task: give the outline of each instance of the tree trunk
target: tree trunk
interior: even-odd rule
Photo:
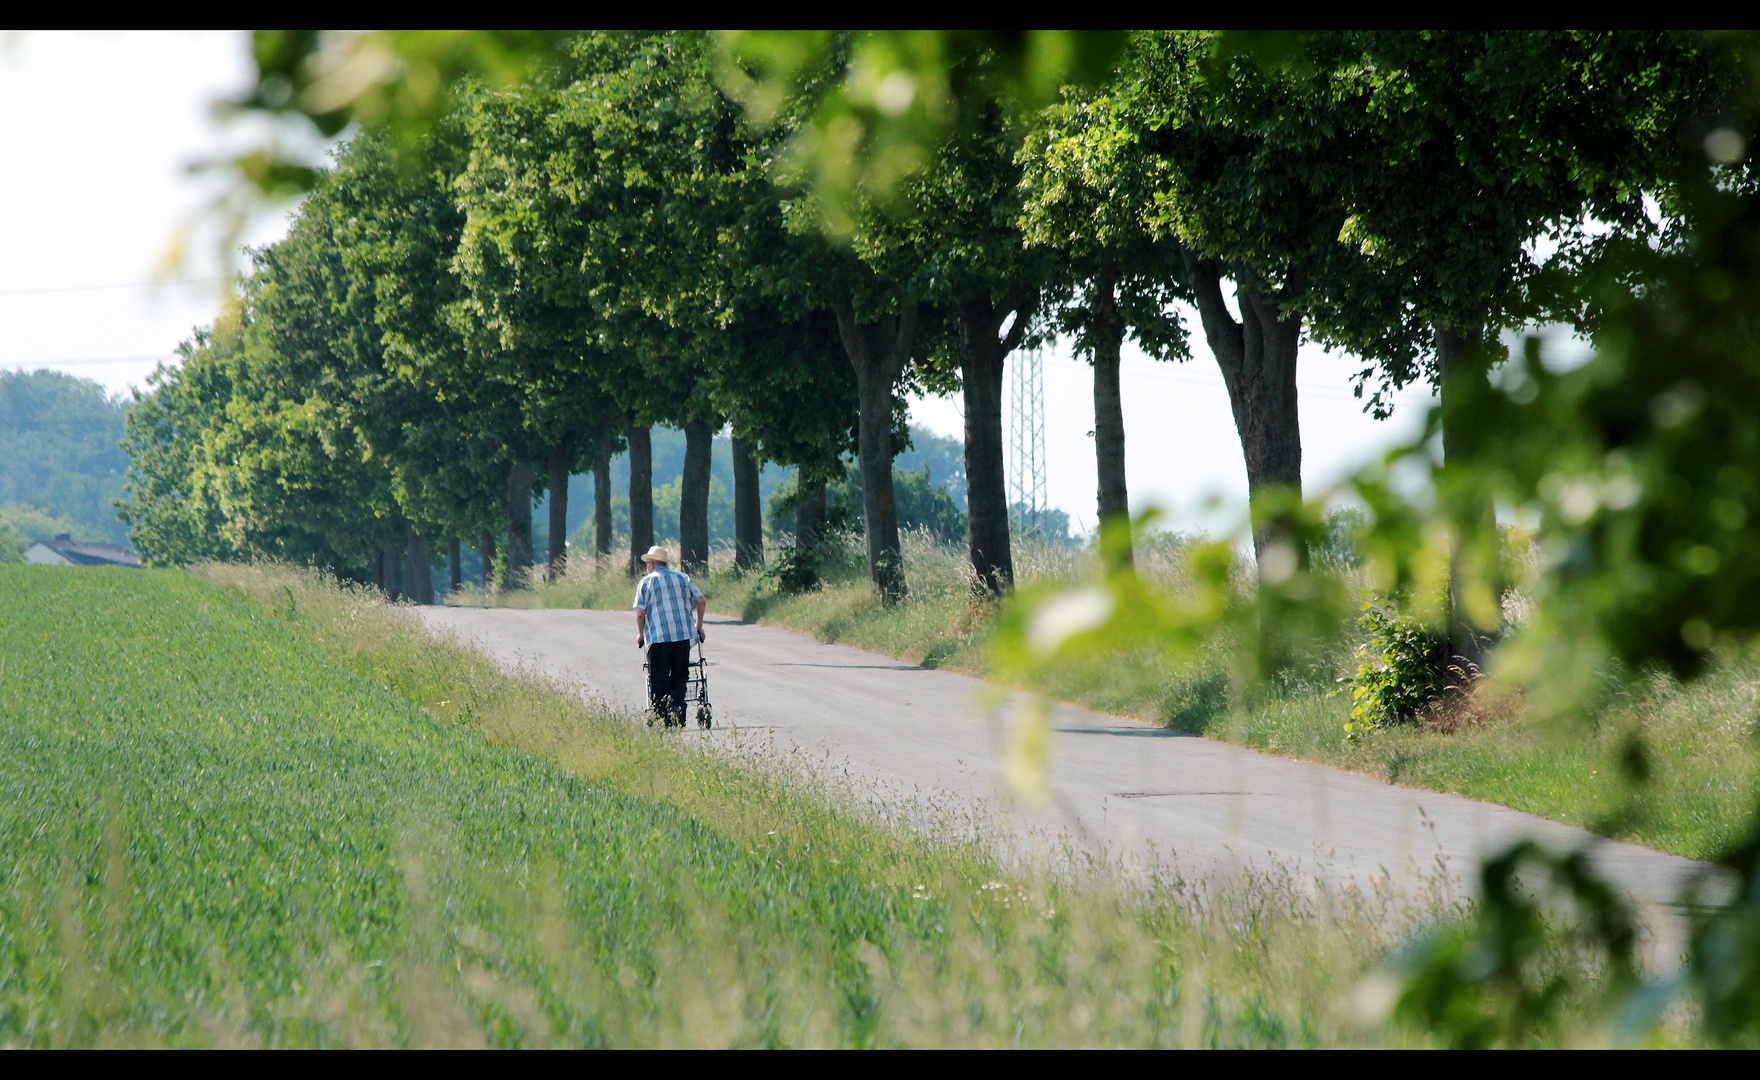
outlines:
[[[460,589],[463,582],[461,558],[462,550],[460,541],[457,536],[451,536],[448,541],[449,587],[449,594]]]
[[[548,525],[547,577],[552,581],[565,574],[567,562],[567,525],[569,496],[568,491],[570,472],[576,443],[573,434],[563,438],[548,463],[549,510]]]
[[[885,603],[894,603],[906,595],[893,477],[893,452],[892,435],[895,385],[914,347],[917,324],[917,306],[907,303],[900,315],[883,316],[868,324],[857,323],[851,303],[846,299],[836,303],[835,312],[843,345],[854,369],[858,386],[858,453],[863,482],[864,529],[871,580]]]
[[[403,587],[403,554],[402,545],[393,540],[385,544],[381,558],[383,578],[383,589],[388,599],[395,602],[405,598]]]
[[[800,549],[812,548],[820,540],[823,523],[827,512],[827,487],[823,481],[807,481],[807,490],[800,497],[796,510],[795,533],[795,548]]]
[[[630,470],[629,485],[630,543],[630,573],[638,577],[643,571],[642,556],[654,543],[653,520],[651,434],[649,427],[637,425],[632,410],[627,418],[627,435]]]
[[[1091,312],[1094,349],[1094,431],[1097,471],[1097,521],[1103,529],[1114,522],[1122,526],[1122,547],[1115,549],[1122,563],[1129,565],[1133,560],[1126,475],[1126,454],[1120,378],[1121,350],[1125,327],[1117,312],[1112,260],[1108,257],[1095,281]]]
[[[506,583],[509,588],[523,588],[529,585],[533,561],[532,520],[532,486],[535,470],[530,463],[517,463],[509,467],[507,486],[507,514],[508,534],[506,560]]]
[[[417,534],[418,554],[416,565],[419,590],[419,602],[426,605],[433,605],[436,599],[433,583],[432,548],[427,538]]]
[[[601,425],[596,444],[593,468],[595,503],[595,558],[601,564],[611,554],[614,542],[610,467],[612,438],[611,423],[607,421]]]
[[[735,567],[743,573],[761,569],[764,563],[762,507],[760,492],[760,469],[751,441],[736,435],[732,439],[732,456],[734,487],[735,542]]]
[[[706,421],[692,420],[685,423],[686,448],[681,479],[679,532],[680,538],[680,566],[687,574],[701,574],[707,570],[709,553],[708,518],[714,427]]]
[[[409,598],[419,605],[432,605],[434,601],[431,562],[427,541],[420,535],[412,524],[408,527],[406,545],[406,574],[404,591]]]
[[[1024,338],[1032,292],[1018,284],[1010,288],[1000,303],[992,303],[986,294],[961,298],[956,309],[964,407],[970,561],[974,572],[973,590],[981,596],[998,596],[1012,586],[1013,576],[1002,424],[1002,388],[1006,356]],[[1013,314],[1014,320],[1006,336],[1000,336],[1002,325]]]
[[[495,566],[496,550],[495,539],[490,531],[483,530],[480,537],[481,567],[481,587],[485,592],[495,588],[496,578]]]
[[[1444,464],[1455,464],[1472,460],[1478,447],[1470,417],[1463,408],[1484,392],[1488,374],[1477,336],[1437,324],[1434,328],[1437,352]],[[1458,538],[1451,551],[1449,590],[1449,635],[1452,654],[1481,670],[1484,666],[1488,634],[1471,620],[1463,594],[1472,570],[1466,541],[1474,531],[1486,536],[1496,537],[1495,507],[1489,502],[1467,507],[1457,525]]]
[[[1285,543],[1282,529],[1270,515],[1281,492],[1299,499],[1301,490],[1301,445],[1296,383],[1297,359],[1302,317],[1280,315],[1275,298],[1236,286],[1241,318],[1238,322],[1227,310],[1220,287],[1221,267],[1212,260],[1199,260],[1187,250],[1184,255],[1207,340],[1223,374],[1247,468],[1249,497],[1254,513],[1254,546],[1262,575],[1273,549]],[[1297,566],[1306,562],[1306,551],[1287,552]],[[1299,288],[1299,275],[1293,275],[1291,288]]]

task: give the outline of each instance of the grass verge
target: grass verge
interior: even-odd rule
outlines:
[[[1351,703],[1336,681],[1354,668],[1354,638],[1348,627],[1259,703],[1239,712],[1230,709],[1226,641],[1193,662],[1172,664],[1152,652],[1112,658],[1106,665],[1061,665],[1039,670],[1031,687],[1054,698],[1275,753],[1327,763],[1392,782],[1479,798],[1675,854],[1709,860],[1749,833],[1760,783],[1760,667],[1745,658],[1722,665],[1709,677],[1687,686],[1662,677],[1610,686],[1591,723],[1568,728],[1532,721],[1517,705],[1476,710],[1469,723],[1448,730],[1418,725],[1376,731],[1353,743],[1343,737]],[[989,678],[985,647],[992,613],[972,600],[965,554],[921,534],[907,534],[904,549],[910,597],[898,606],[882,606],[867,583],[855,545],[832,560],[822,587],[802,594],[780,594],[767,578],[737,575],[723,556],[699,579],[713,610],[923,664]],[[527,606],[628,607],[630,587],[624,573],[583,566],[562,580],[519,592],[462,595],[458,602]],[[1016,578],[1024,584],[1080,582],[1093,571],[1089,553],[1027,542],[1016,544]],[[1184,576],[1180,542],[1168,536],[1137,551],[1138,569],[1170,589],[1180,589]],[[1647,778],[1634,789],[1634,767]]]
[[[704,754],[531,680],[503,677],[472,652],[433,638],[367,593],[282,567],[211,566],[194,573],[0,567],[0,850],[0,1045],[986,1046],[1099,1045],[1299,1046],[1422,1041],[1418,1034],[1359,1024],[1350,1013],[1351,987],[1387,956],[1393,927],[1413,922],[1377,897],[1320,897],[1274,877],[1207,889],[1172,881],[1125,884],[1101,871],[1052,877],[998,870],[980,845],[899,832],[851,809],[834,787],[781,766]]]

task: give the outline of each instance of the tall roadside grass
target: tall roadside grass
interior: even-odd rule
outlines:
[[[1414,925],[1448,915],[1378,897],[1317,893],[1275,876],[1219,883],[1123,879],[1102,866],[1000,867],[970,826],[908,833],[877,820],[834,780],[764,754],[708,755],[536,679],[504,676],[471,651],[433,637],[374,594],[287,567],[210,565],[196,573],[0,567],[0,955],[0,1045],[549,1046],[1293,1046],[1424,1043],[1425,1035],[1359,1020],[1352,991]]]
[[[1480,798],[1687,857],[1711,859],[1748,831],[1760,786],[1760,665],[1745,657],[1729,657],[1707,678],[1687,686],[1663,677],[1610,682],[1589,723],[1565,727],[1532,721],[1516,700],[1477,702],[1442,721],[1388,728],[1351,742],[1344,737],[1351,701],[1337,681],[1355,671],[1355,628],[1340,625],[1333,639],[1308,649],[1269,692],[1236,709],[1230,701],[1230,641],[1215,640],[1196,658],[1175,663],[1149,648],[1100,663],[1054,665],[1035,671],[1031,689],[1090,708],[1294,757],[1323,762],[1394,782]],[[972,597],[966,551],[913,532],[904,537],[909,597],[903,604],[883,606],[867,584],[859,541],[850,540],[828,560],[824,583],[802,594],[781,593],[771,578],[733,573],[730,555],[718,556],[700,580],[714,610],[937,667],[989,678],[985,647],[995,611]],[[585,566],[558,582],[472,600],[535,606],[626,607],[630,600],[627,574]],[[1016,543],[1017,580],[1023,585],[1075,583],[1095,572],[1094,556],[1086,550],[1028,541]],[[1168,591],[1186,588],[1183,545],[1177,537],[1159,535],[1138,548],[1139,570]],[[1634,751],[1643,757],[1644,784],[1631,786]]]

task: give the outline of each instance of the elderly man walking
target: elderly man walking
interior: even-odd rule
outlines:
[[[637,645],[648,649],[650,703],[652,710],[663,718],[667,726],[684,726],[691,647],[695,641],[703,640],[703,621],[706,611],[706,599],[688,575],[670,568],[668,552],[657,544],[642,556],[648,573],[639,581],[633,605],[637,620]]]

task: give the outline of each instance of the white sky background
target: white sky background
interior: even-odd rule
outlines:
[[[1176,531],[1204,531],[1218,537],[1240,527],[1246,516],[1246,469],[1221,373],[1204,343],[1195,312],[1185,311],[1194,357],[1181,363],[1149,360],[1127,342],[1121,369],[1121,392],[1125,419],[1127,484],[1134,513],[1154,504],[1166,513],[1162,526]],[[1315,495],[1390,448],[1417,435],[1433,398],[1425,387],[1414,387],[1397,396],[1394,416],[1384,423],[1372,419],[1352,395],[1350,377],[1362,364],[1354,358],[1303,345],[1298,360],[1298,402],[1301,424],[1304,490]],[[1086,434],[1094,427],[1092,368],[1086,361],[1074,359],[1066,342],[1044,352],[1044,386],[1048,501],[1071,516],[1072,532],[1090,531],[1095,524],[1097,479],[1094,443]],[[931,398],[912,403],[913,420],[939,434],[963,438],[963,419],[955,399]],[[1005,383],[1004,440],[1009,432],[1012,383]]]
[[[197,325],[211,323],[220,307],[224,283],[214,234],[195,236],[183,264],[168,276],[179,284],[150,286],[178,229],[220,190],[215,178],[192,179],[187,168],[239,139],[212,119],[211,104],[217,97],[235,95],[249,84],[247,38],[239,32],[78,33],[28,32],[0,40],[0,285],[0,368],[53,368],[97,380],[115,391],[145,385],[146,377]],[[284,214],[275,212],[246,232],[244,242],[262,243],[285,234]]]
[[[245,137],[212,119],[213,101],[240,93],[249,81],[247,38],[240,32],[32,33],[0,41],[0,286],[0,369],[54,368],[97,380],[116,392],[145,384],[147,376],[195,326],[211,323],[222,303],[221,261],[212,234],[196,237],[174,279],[188,284],[149,286],[177,230],[219,191],[216,178],[192,178],[187,168]],[[1123,368],[1128,480],[1133,506],[1161,505],[1169,528],[1223,533],[1237,527],[1245,510],[1245,471],[1222,380],[1190,316],[1195,357],[1185,363],[1159,363],[1127,350]],[[1400,396],[1394,419],[1380,423],[1365,415],[1349,391],[1356,360],[1304,347],[1298,372],[1305,487],[1314,493],[1417,431],[1430,397],[1421,387]],[[1094,524],[1095,486],[1091,369],[1061,346],[1045,352],[1045,392],[1049,500],[1083,532]],[[964,426],[954,401],[929,399],[912,403],[912,418],[935,432],[959,438]],[[257,245],[285,235],[285,210],[254,223],[242,240]]]

